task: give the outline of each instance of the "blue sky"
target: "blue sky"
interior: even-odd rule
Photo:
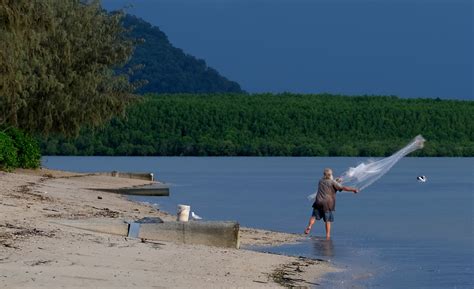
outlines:
[[[163,30],[174,45],[195,56],[201,58],[228,78],[237,81],[247,92],[290,92],[313,93],[327,92],[353,95],[364,94],[395,95],[405,97],[431,97],[473,99],[473,4],[471,0],[330,0],[116,0],[102,0],[103,6],[110,10],[119,9],[132,4],[126,11],[142,18]]]

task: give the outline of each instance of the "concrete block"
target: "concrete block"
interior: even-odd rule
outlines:
[[[141,224],[138,237],[152,240],[163,241],[185,244],[197,244],[220,247],[233,248],[240,248],[239,224],[236,222],[207,222],[167,222],[156,224]]]

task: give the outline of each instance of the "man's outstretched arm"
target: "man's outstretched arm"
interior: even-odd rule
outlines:
[[[344,186],[342,188],[343,191],[353,192],[354,193],[358,193],[358,189],[356,188]]]

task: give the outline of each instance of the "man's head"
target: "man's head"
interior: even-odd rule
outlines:
[[[325,168],[323,174],[324,179],[333,179],[333,174],[332,169],[328,168]]]

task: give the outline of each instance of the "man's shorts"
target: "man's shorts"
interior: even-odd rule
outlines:
[[[333,212],[331,211],[324,212],[324,210],[314,208],[312,214],[312,216],[316,218],[316,220],[324,219],[324,222],[333,222],[334,220]]]

